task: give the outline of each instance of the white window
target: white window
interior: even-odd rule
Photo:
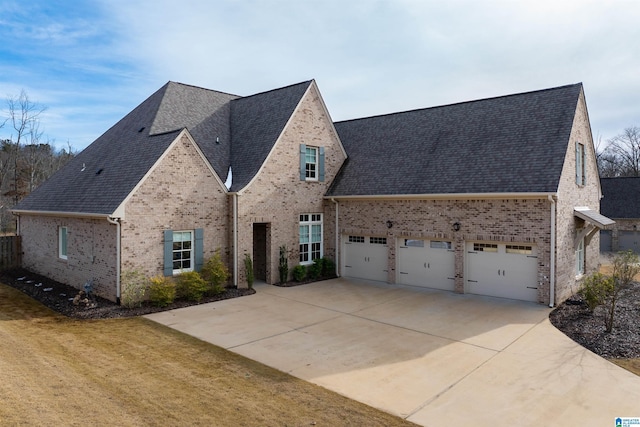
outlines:
[[[387,240],[386,237],[370,237],[370,244],[378,244],[385,245],[387,244]]]
[[[193,231],[173,231],[173,244],[172,248],[173,254],[173,273],[177,274],[185,272],[193,271],[194,261],[194,253],[193,249],[194,245],[193,240]]]
[[[452,248],[452,242],[448,241],[430,241],[430,248],[433,249],[440,249],[451,250]]]
[[[474,243],[474,251],[477,252],[481,252],[479,251],[486,252],[498,252],[498,248],[497,244],[479,243]]]
[[[585,154],[585,149],[584,145],[580,143],[576,143],[576,184],[582,186],[586,185],[586,176],[585,159],[586,161]]]
[[[305,174],[306,180],[318,180],[318,149],[315,147],[308,147],[307,145],[305,153]]]
[[[347,240],[351,243],[364,243],[365,239],[364,236],[349,236]]]
[[[579,244],[577,249],[575,253],[576,263],[576,276],[580,276],[584,274],[585,257],[584,248],[584,239],[582,239]]]
[[[68,234],[68,230],[66,226],[60,226],[58,232],[58,254],[61,259],[67,260],[67,250]]]
[[[299,248],[300,256],[299,258],[300,264],[311,264],[316,259],[322,258],[323,254],[323,239],[322,214],[300,214],[299,231]]]

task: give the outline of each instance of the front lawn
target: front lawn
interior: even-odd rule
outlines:
[[[91,320],[70,319],[54,312],[13,288],[0,284],[0,397],[0,425],[95,425],[284,426],[337,425],[400,426],[413,424],[214,346],[142,318]]]

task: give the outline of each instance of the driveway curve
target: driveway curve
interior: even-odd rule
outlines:
[[[486,426],[537,426],[548,425],[613,426],[615,417],[640,417],[640,378],[581,347],[553,327],[548,320],[549,308],[532,303],[340,278],[289,288],[258,284],[256,295],[152,314],[147,318],[303,379],[424,426],[461,425]]]

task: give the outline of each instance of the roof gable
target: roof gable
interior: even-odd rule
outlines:
[[[582,84],[575,84],[545,90],[335,123],[335,127],[350,157],[328,193],[333,196],[368,195],[512,193],[553,192],[557,190]]]
[[[307,81],[298,84],[234,100],[231,103],[231,133],[232,137],[231,162],[233,170],[233,180],[231,191],[237,191],[245,187],[257,173],[275,144],[312,81]]]
[[[635,219],[640,218],[640,177],[616,177],[614,178],[601,178],[600,182],[603,196],[600,203],[600,212],[607,217],[621,219]]]

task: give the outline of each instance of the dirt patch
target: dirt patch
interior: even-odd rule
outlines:
[[[73,300],[80,291],[71,286],[57,282],[48,278],[28,271],[24,269],[12,269],[0,273],[0,282],[17,289],[55,311],[68,317],[84,319],[99,319],[132,317],[194,305],[254,294],[256,290],[244,289],[226,288],[223,293],[213,296],[206,296],[199,302],[178,300],[172,304],[162,308],[153,306],[147,301],[141,307],[127,308],[100,297],[95,297],[84,303],[74,304]]]
[[[629,289],[621,291],[619,302],[616,307],[614,327],[611,333],[605,332],[604,313],[604,306],[597,307],[592,314],[583,299],[578,295],[573,296],[562,304],[550,314],[550,320],[553,325],[580,345],[603,357],[611,359],[635,359],[640,358],[640,283],[635,282]]]

